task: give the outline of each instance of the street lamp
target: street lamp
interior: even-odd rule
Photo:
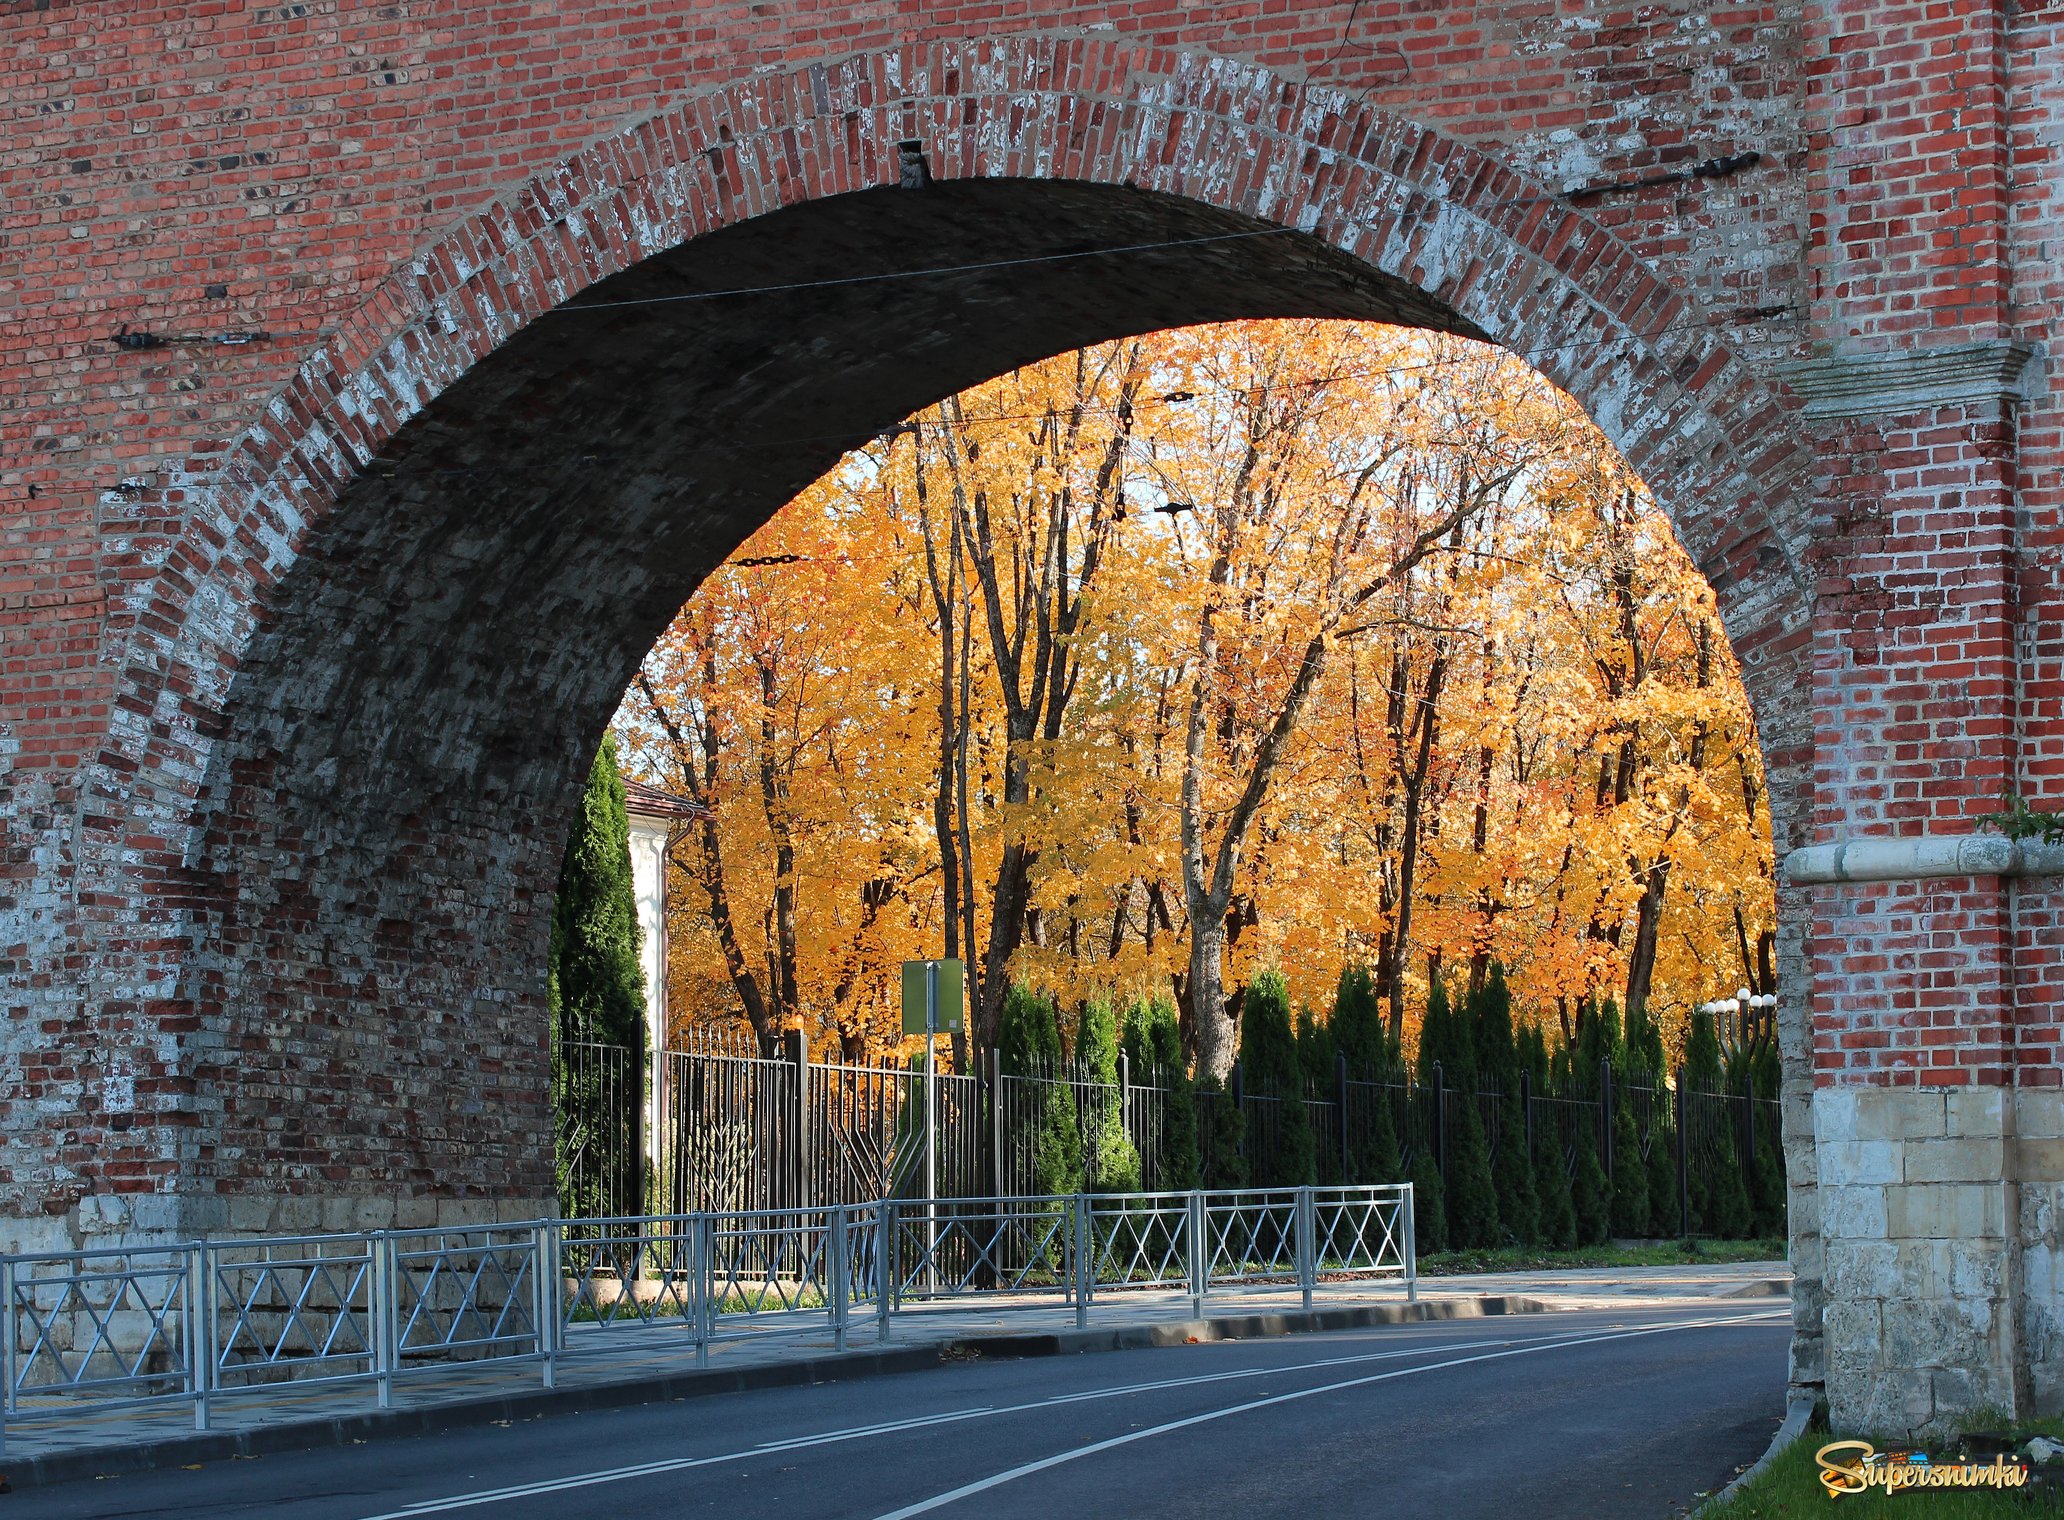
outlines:
[[[1712,1000],[1700,1005],[1697,1011],[1711,1017],[1748,1015],[1743,1031],[1746,1035],[1746,1024],[1754,1024],[1766,1011],[1774,1009],[1778,1001],[1777,994],[1752,993],[1744,986],[1732,997]]]

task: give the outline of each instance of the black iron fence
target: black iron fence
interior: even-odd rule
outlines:
[[[1688,1090],[1682,1081],[1658,1086],[1618,1078],[1607,1065],[1587,1081],[1464,1091],[1446,1082],[1436,1064],[1423,1081],[1364,1082],[1337,1071],[1334,1081],[1299,1098],[1247,1091],[1238,1067],[1226,1089],[1189,1089],[1180,1103],[1166,1078],[1121,1067],[1115,1084],[1063,1062],[1026,1075],[1006,1072],[997,1051],[978,1052],[971,1072],[937,1074],[929,1105],[922,1065],[863,1065],[814,1061],[798,1042],[779,1055],[713,1042],[663,1053],[654,1066],[649,1110],[629,1052],[587,1045],[561,1059],[589,1113],[560,1116],[562,1201],[595,1212],[636,1213],[641,1184],[651,1207],[667,1212],[817,1207],[923,1195],[946,1196],[1025,1196],[1049,1190],[1057,1174],[1085,1190],[1387,1182],[1412,1176],[1424,1156],[1449,1188],[1463,1148],[1464,1104],[1473,1106],[1488,1162],[1517,1144],[1533,1166],[1552,1155],[1572,1180],[1593,1159],[1610,1193],[1622,1168],[1641,1167],[1655,1194],[1647,1234],[1781,1234],[1785,1186],[1776,1099]]]
[[[556,1127],[555,1166],[562,1213],[569,1217],[600,1217],[642,1212],[646,1196],[644,1062],[637,1053],[614,1045],[564,1041],[555,1053],[552,1075]]]

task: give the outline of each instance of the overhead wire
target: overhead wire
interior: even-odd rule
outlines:
[[[542,315],[573,314],[722,299],[791,294],[815,288],[835,288],[1001,270],[1072,261],[1189,248],[1288,235],[1299,231],[1289,227],[1271,227],[1187,238],[1145,241],[1111,246],[838,277],[601,302],[584,302],[577,298]],[[1735,323],[1801,319],[1789,306],[1776,306],[1670,324],[1646,333],[1618,334],[1531,346],[1518,356],[1533,363],[1540,356],[1592,347],[1651,341],[1673,331],[1713,329]],[[188,333],[161,335],[132,330],[126,325],[108,340],[120,350],[159,350],[174,346],[242,347],[264,340],[331,336],[332,328],[312,332],[244,330],[218,334]],[[831,441],[852,436],[845,433],[753,439],[753,445],[765,447]],[[38,484],[22,496],[0,496],[0,500],[34,499],[50,486]],[[1397,374],[1453,361],[1445,360],[1422,366],[1390,367],[1380,373]],[[993,417],[978,420],[984,424],[1037,419]],[[123,495],[134,489],[126,481],[108,489]],[[474,466],[444,473],[489,473]],[[1587,192],[1579,190],[1552,199],[1570,200]]]
[[[578,296],[543,315],[570,315],[590,312],[752,296],[790,294],[802,291],[994,271],[1102,257],[1185,248],[1293,234],[1299,229],[1281,226],[1235,232],[1066,251],[993,260],[800,281],[606,301],[582,301]]]
[[[1218,387],[1220,394],[1249,396],[1261,390],[1313,389],[1355,379],[1379,379],[1452,368],[1471,362],[1471,356],[1452,356],[1369,369],[1336,371],[1268,385]],[[1567,341],[1519,351],[1491,341],[1470,339],[1534,367],[1532,355],[1650,341],[1672,332],[1722,328],[1731,325],[1728,318],[1703,318],[1664,326],[1648,332]],[[1088,416],[1119,416],[1128,408],[1086,403],[1075,407],[967,415],[954,424],[957,429],[1040,422],[1057,413],[1079,412]],[[758,448],[784,448],[802,444],[839,442],[856,438],[853,429],[835,433],[797,434],[739,439],[738,444]],[[457,466],[427,470],[428,475],[486,475],[534,472],[534,467]],[[1804,319],[1789,307],[1757,309],[1736,319],[1743,324]],[[855,450],[906,428],[930,407],[853,442]],[[1144,406],[1188,404],[1200,397],[1187,394],[1140,398],[1128,407],[1135,415]],[[584,454],[565,457],[588,462],[614,462],[628,456]],[[386,462],[389,475],[399,474],[399,461],[375,461],[369,471]]]
[[[1643,332],[1570,339],[1529,347],[1525,352],[1491,341],[1470,339],[1538,368],[1538,356],[1653,341],[1671,333],[1803,320],[1806,315],[1787,304],[1680,321]],[[1424,361],[1365,369],[1335,371],[1284,382],[1279,386],[1220,387],[1221,394],[1249,394],[1266,387],[1285,390],[1323,387],[1349,380],[1387,378],[1455,367],[1470,362],[1472,356],[1446,355]],[[428,478],[512,476],[541,473],[536,466],[443,466],[412,473],[404,470],[405,460],[375,458],[359,473],[388,480],[408,472]],[[785,448],[806,444],[846,442],[855,450],[909,424],[905,420],[856,439],[854,431],[744,438],[735,442],[755,448]],[[1052,412],[1044,409],[1034,412],[1000,413],[964,417],[960,427],[984,427],[1044,421]],[[604,465],[629,461],[631,456],[591,452],[562,455],[562,462]],[[1150,405],[1184,405],[1198,397],[1184,392],[1132,402],[1131,410]],[[138,494],[151,488],[130,478],[111,486],[89,488],[99,492],[123,495]],[[25,495],[0,496],[0,500],[36,499],[60,488],[46,484],[30,484]],[[1091,416],[1117,416],[1120,408],[1098,405],[1069,408]]]
[[[1483,344],[1537,368],[1536,355],[1653,341],[1673,332],[1722,329],[1729,326],[1805,320],[1805,315],[1789,305],[1753,308],[1746,312],[1674,322],[1649,331],[1563,341],[1530,347],[1525,353],[1490,340]],[[1220,393],[1250,395],[1261,389],[1291,390],[1322,387],[1349,380],[1387,378],[1455,367],[1470,361],[1469,356],[1447,355],[1425,361],[1360,370],[1343,370],[1284,382],[1279,386],[1220,387]],[[736,441],[755,448],[785,448],[806,444],[848,442],[850,452],[909,425],[909,418],[888,427],[857,438],[854,431],[747,438]],[[417,473],[426,478],[504,476],[540,473],[536,465],[434,467]],[[1044,409],[1035,412],[1001,413],[964,417],[957,427],[984,427],[1043,421],[1055,411]],[[405,460],[375,458],[359,473],[376,478],[396,478],[404,473]],[[137,495],[151,488],[132,477],[112,485],[86,487],[100,494]],[[37,500],[64,488],[47,483],[29,483],[21,494],[0,495],[0,501]],[[578,453],[562,456],[562,462],[605,464],[627,462],[630,456],[599,453]],[[1185,405],[1199,397],[1188,393],[1172,393],[1131,403],[1134,414],[1143,405]],[[1120,407],[1088,405],[1066,409],[1092,416],[1118,416]]]
[[[578,296],[539,315],[554,316],[702,301],[772,295],[1020,268],[1139,253],[1147,253],[1290,235],[1311,236],[1306,230],[1284,225],[1132,243],[889,271],[612,300],[584,301]],[[1719,178],[1764,161],[1763,153],[1752,151],[1744,154],[1716,156],[1681,170],[1654,173],[1633,180],[1569,187],[1559,192],[1498,198],[1468,206],[1471,215],[1548,203],[1571,205],[1606,193],[1657,188],[1704,178]],[[170,347],[247,346],[259,341],[333,336],[333,325],[313,330],[246,329],[222,333],[188,332],[162,334],[125,324],[105,340],[118,350],[147,351]]]

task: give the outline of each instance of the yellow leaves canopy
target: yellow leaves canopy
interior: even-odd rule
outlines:
[[[1207,845],[1233,822],[1301,667],[1320,651],[1319,673],[1266,774],[1226,905],[1225,985],[1279,965],[1297,997],[1324,1008],[1344,963],[1371,964],[1402,1028],[1414,1025],[1430,975],[1464,978],[1502,960],[1522,1016],[1568,1019],[1585,997],[1642,995],[1675,1045],[1690,1006],[1768,972],[1772,855],[1753,720],[1709,592],[1637,478],[1569,399],[1509,354],[1464,340],[1353,323],[1276,322],[1181,330],[1064,355],[954,396],[856,452],[779,514],[702,586],[649,657],[616,722],[642,776],[706,800],[715,818],[680,848],[671,972],[677,1019],[734,1019],[756,984],[766,1015],[860,1056],[896,1047],[895,963],[948,945],[979,961],[1011,844],[1026,860],[1026,902],[1006,973],[1059,993],[1188,991],[1190,933],[1180,843],[1190,704],[1206,715],[1190,813]],[[1012,746],[1006,697],[1015,670],[1017,704],[1046,701]]]

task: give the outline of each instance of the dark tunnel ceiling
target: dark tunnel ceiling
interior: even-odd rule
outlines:
[[[1344,317],[1483,335],[1428,297],[1301,233],[914,278],[590,311],[596,305],[1252,231],[1266,224],[1164,194],[1070,182],[984,179],[850,193],[754,218],[648,259],[528,325],[434,399],[345,492],[272,597],[232,699],[233,757],[257,760],[303,799],[397,791],[421,798],[459,786],[524,796],[545,728],[577,728],[588,743],[639,659],[704,574],[844,452],[921,407],[998,373],[1087,344],[1175,326],[1257,317]]]

